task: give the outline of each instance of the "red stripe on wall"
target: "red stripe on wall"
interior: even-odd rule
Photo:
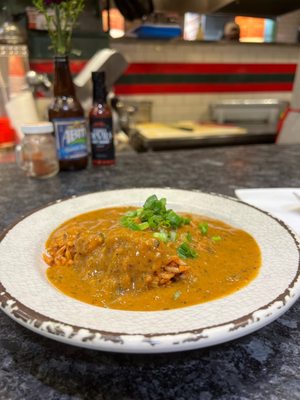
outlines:
[[[39,73],[43,73],[52,74],[54,73],[54,65],[53,61],[44,60],[40,60],[38,61],[34,61],[30,62],[30,68]],[[70,61],[70,68],[72,73],[75,74],[79,73],[85,65],[86,65],[87,61],[72,61],[74,60]]]
[[[216,63],[200,64],[170,63],[132,63],[125,72],[126,75],[135,74],[184,74],[195,73],[193,74],[210,73],[214,74],[221,73],[230,73],[235,74],[252,73],[295,73],[298,64],[220,64]],[[42,73],[54,74],[54,65],[52,61],[46,60],[41,60],[37,61],[32,61],[29,66],[37,72]],[[84,66],[86,65],[87,61],[79,60],[72,60],[70,63],[72,73],[79,73]]]
[[[293,83],[243,83],[234,84],[230,83],[216,84],[201,84],[141,84],[123,85],[121,84],[115,85],[115,93],[118,95],[152,94],[183,93],[199,93],[222,92],[261,92],[266,91],[270,92],[279,91],[291,91],[293,87]]]
[[[297,64],[198,64],[170,63],[163,64],[161,63],[134,63],[129,66],[125,75],[136,74],[187,74],[191,73],[198,74],[206,73],[217,74],[253,74],[257,73],[292,74],[296,72]],[[259,92],[266,91],[270,92],[279,91],[291,91],[294,84],[285,82],[281,83],[266,82],[268,83],[226,83],[218,84],[206,83],[166,84],[119,84],[115,85],[116,94],[123,95],[145,94],[184,93],[200,93],[233,92]],[[32,61],[30,67],[40,73],[54,74],[54,65],[52,60],[39,60],[37,61]],[[72,60],[70,63],[71,73],[78,74],[88,61],[80,60]]]
[[[187,74],[192,73],[196,74],[207,73],[215,74],[220,73],[230,73],[235,74],[252,73],[295,73],[298,64],[226,64],[228,63],[220,64],[216,63],[212,64],[196,64],[174,63],[132,63],[125,72],[126,75],[135,74]]]

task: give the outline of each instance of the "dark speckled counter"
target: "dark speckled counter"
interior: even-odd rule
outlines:
[[[300,306],[299,300],[286,314],[270,325],[252,334],[229,343],[205,349],[179,353],[155,355],[126,355],[89,351],[52,341],[31,332],[17,324],[0,311],[0,400],[59,400],[79,399],[94,400],[172,400],[211,400],[215,399],[230,400],[296,400],[300,398]],[[118,156],[117,165],[113,167],[90,169],[74,173],[63,173],[46,181],[31,180],[23,176],[14,164],[0,164],[0,228],[3,229],[29,211],[58,199],[95,191],[134,187],[169,187],[216,192],[233,196],[235,188],[278,187],[300,187],[300,146],[249,145],[241,146],[138,154],[132,153],[123,153]]]

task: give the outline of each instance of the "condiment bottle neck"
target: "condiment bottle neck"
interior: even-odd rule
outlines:
[[[53,89],[54,93],[54,96],[61,96],[76,97],[75,90],[70,70],[69,64],[69,60],[67,56],[56,56],[55,58],[55,62],[54,85]]]
[[[99,84],[94,84],[93,89],[93,103],[96,104],[106,104],[106,102],[107,92],[105,86],[102,85],[98,83]]]

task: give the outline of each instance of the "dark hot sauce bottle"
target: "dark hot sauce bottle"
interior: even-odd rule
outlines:
[[[112,122],[112,114],[111,109],[107,103],[107,93],[105,85],[105,72],[92,72],[93,90],[93,105],[90,111],[89,115],[91,142],[92,161],[93,165],[110,165],[115,164],[115,153]]]
[[[60,166],[60,170],[79,170],[87,167],[88,161],[87,136],[86,122],[83,109],[76,96],[69,65],[69,61],[67,56],[60,56],[55,57],[54,94],[54,98],[52,103],[49,108],[48,112],[49,120],[53,123],[55,133],[57,152]]]

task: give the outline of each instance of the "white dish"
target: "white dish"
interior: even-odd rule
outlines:
[[[235,339],[250,333],[268,324],[284,313],[300,296],[299,259],[299,240],[284,223],[253,207],[237,200],[218,195],[189,191],[153,188],[99,192],[59,202],[41,209],[24,218],[2,235],[0,246],[0,306],[6,314],[24,326],[42,335],[62,342],[93,349],[118,352],[147,353],[171,352],[205,347]],[[255,238],[262,252],[262,267],[257,277],[249,285],[229,296],[202,304],[185,308],[155,312],[132,312],[107,309],[89,305],[66,296],[50,285],[46,278],[45,272],[47,268],[41,257],[47,237],[58,225],[75,215],[99,208],[123,205],[142,205],[146,198],[153,193],[168,199],[168,206],[178,211],[185,211],[211,216],[247,231]]]

